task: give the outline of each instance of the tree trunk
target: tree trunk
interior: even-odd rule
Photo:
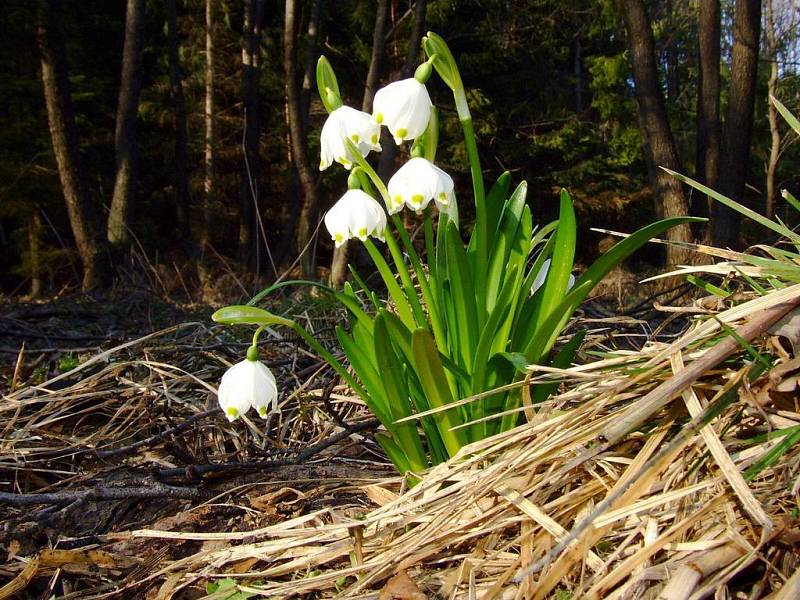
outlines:
[[[41,296],[42,288],[42,267],[41,246],[42,224],[40,213],[36,209],[31,216],[28,226],[29,260],[29,270],[31,278],[30,299],[36,299]]]
[[[121,80],[117,106],[115,140],[117,170],[112,200],[108,218],[107,237],[111,244],[127,244],[129,240],[129,217],[135,193],[136,173],[136,129],[140,87],[144,24],[144,0],[128,0],[127,4]]]
[[[174,106],[175,142],[175,184],[176,188],[175,201],[175,214],[177,228],[190,254],[194,254],[189,219],[191,202],[190,197],[188,177],[188,138],[186,108],[179,57],[179,46],[177,30],[176,0],[167,0],[168,57],[170,85]]]
[[[699,61],[697,111],[697,132],[696,175],[698,180],[714,190],[718,184],[721,146],[720,110],[720,0],[705,0],[699,3]],[[707,217],[709,215],[711,199],[701,194],[695,194],[692,209],[692,215]]]
[[[361,109],[365,112],[371,112],[373,99],[379,83],[385,51],[386,29],[389,4],[388,0],[377,0],[376,7],[376,15],[370,64],[366,80]],[[350,242],[346,242],[334,250],[331,266],[330,280],[331,285],[338,288],[342,286],[347,276],[350,246]],[[385,134],[382,148],[390,136]]]
[[[307,28],[307,53],[301,95],[301,111],[302,123],[304,135],[308,135],[308,124],[310,105],[312,94],[315,87],[315,75],[317,56],[317,49],[320,23],[320,19],[323,0],[313,0]]]
[[[775,178],[780,150],[781,137],[778,125],[779,121],[777,111],[774,104],[767,98],[769,124],[771,136],[770,154],[767,166],[766,181],[765,214],[768,218],[773,219],[775,212]],[[769,96],[777,98],[778,88],[778,71],[777,34],[774,13],[773,0],[766,0],[767,20],[767,27],[766,36],[768,61],[770,61],[770,74],[768,84]]]
[[[624,0],[619,3],[627,32],[640,126],[648,159],[656,167],[662,166],[675,170],[682,168],[667,117],[656,66],[653,34],[643,0]],[[655,192],[657,205],[664,217],[684,216],[688,213],[687,202],[680,182],[662,170],[654,168],[650,179]],[[691,242],[691,232],[688,225],[682,225],[668,230],[667,239],[672,242]],[[686,263],[687,250],[670,244],[667,248],[667,265]]]
[[[723,142],[724,146],[720,177],[721,191],[724,195],[738,202],[742,202],[748,170],[751,136],[753,123],[760,29],[761,0],[736,0],[734,22],[734,42],[732,54],[731,79],[727,117],[725,125]],[[737,247],[739,234],[739,214],[716,201],[712,206],[712,238],[715,245],[722,247]]]
[[[301,270],[303,278],[313,278],[315,274],[315,262],[314,249],[309,245],[314,231],[319,210],[315,178],[309,160],[307,139],[303,129],[300,83],[298,79],[296,44],[297,38],[296,15],[297,6],[295,0],[286,0],[285,7],[284,40],[283,47],[284,51],[283,62],[285,78],[288,120],[291,145],[291,154],[303,196],[297,224],[297,250],[300,255]]]
[[[412,77],[418,63],[419,54],[421,50],[420,44],[425,28],[427,0],[417,0],[414,5],[414,18],[406,54],[401,70],[400,79]],[[378,173],[382,180],[387,181],[394,168],[398,148],[393,139],[386,128],[381,128],[381,144],[382,150],[379,161]]]
[[[259,227],[257,221],[260,217],[259,202],[260,198],[259,191],[260,168],[259,151],[260,123],[259,99],[260,59],[260,44],[264,7],[264,0],[245,0],[244,7],[241,89],[244,111],[243,159],[244,165],[241,181],[240,203],[239,262],[244,268],[253,268],[257,275],[260,267],[258,236]]]
[[[82,289],[86,291],[101,283],[102,276],[100,243],[97,237],[99,220],[94,210],[87,191],[85,174],[79,150],[79,140],[70,90],[66,58],[61,0],[43,0],[39,7],[37,36],[41,59],[43,88],[53,148],[71,227],[83,269]]]
[[[213,206],[216,189],[215,172],[216,152],[215,148],[216,138],[216,128],[214,94],[215,85],[214,46],[214,28],[215,24],[214,13],[215,0],[205,0],[205,46],[206,52],[205,73],[204,130],[204,172],[203,219],[200,243],[203,253],[202,265],[206,264],[209,249],[209,245],[213,243],[212,235],[213,227]]]

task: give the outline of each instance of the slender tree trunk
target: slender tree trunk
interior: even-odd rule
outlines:
[[[699,3],[699,69],[698,80],[696,173],[698,180],[714,190],[718,184],[721,146],[720,111],[720,0],[705,0]],[[692,207],[692,214],[705,217],[709,215],[711,199],[703,195],[697,194]]]
[[[751,136],[753,123],[760,29],[761,0],[736,0],[734,22],[734,42],[732,55],[731,78],[727,117],[725,125],[723,141],[724,148],[720,177],[721,191],[725,196],[742,203],[748,170]],[[739,234],[739,214],[716,201],[712,206],[712,238],[715,245],[722,247],[737,247]]]
[[[320,26],[320,20],[323,0],[313,0],[307,28],[307,52],[301,94],[301,115],[304,135],[308,135],[308,123],[310,106],[312,94],[315,87],[315,68],[318,57],[317,52],[318,39]]]
[[[301,88],[298,76],[296,44],[297,38],[296,12],[297,8],[295,0],[286,0],[285,5],[284,40],[284,53],[283,62],[285,78],[288,120],[293,162],[299,180],[303,198],[297,224],[297,250],[302,253],[300,262],[303,278],[313,278],[315,274],[315,262],[314,249],[309,245],[314,231],[319,210],[315,178],[309,160],[307,139],[304,133],[301,100]]]
[[[241,181],[240,205],[239,254],[240,264],[244,267],[254,267],[257,274],[260,269],[260,264],[257,220],[260,216],[259,208],[260,192],[259,186],[260,174],[259,146],[260,128],[259,96],[261,28],[263,19],[264,0],[244,0],[244,12],[241,89],[244,109],[244,123],[243,150],[244,170]]]
[[[30,217],[28,229],[29,255],[29,261],[31,281],[30,299],[35,299],[41,296],[42,288],[42,273],[41,246],[42,224],[40,213],[36,209]]]
[[[113,195],[108,219],[107,238],[113,244],[127,244],[129,240],[129,217],[135,193],[136,173],[136,155],[137,151],[136,130],[141,80],[141,68],[144,26],[144,0],[128,0],[127,5],[121,79],[117,110],[115,138],[117,169]]]
[[[419,54],[421,50],[420,44],[425,28],[427,0],[417,0],[414,4],[414,19],[405,58],[401,70],[400,79],[412,77],[417,66]],[[382,150],[379,161],[378,174],[386,182],[394,169],[398,148],[393,139],[386,128],[382,128],[381,137],[381,144]]]
[[[212,235],[213,227],[213,207],[216,190],[215,172],[216,154],[216,127],[214,93],[215,88],[214,41],[215,14],[214,10],[215,0],[205,0],[205,48],[206,52],[205,71],[204,128],[204,156],[203,215],[202,232],[200,238],[200,242],[203,252],[203,265],[207,262],[209,245],[213,243]]]
[[[367,76],[362,103],[362,111],[371,112],[373,99],[379,83],[385,51],[386,31],[389,4],[388,0],[376,0],[376,15],[370,64]],[[339,247],[334,249],[333,257],[331,266],[330,281],[333,286],[338,288],[342,286],[347,276],[347,267],[349,259],[350,242],[346,242]],[[383,139],[389,139],[387,134]],[[382,140],[382,147],[386,143]]]
[[[676,170],[682,169],[667,117],[656,66],[653,34],[643,0],[624,0],[619,3],[627,30],[638,111],[646,150],[654,166],[662,166]],[[651,179],[659,209],[666,218],[688,214],[687,202],[680,182],[660,169],[656,168]],[[691,231],[687,224],[670,229],[667,235],[668,240],[674,242],[691,242]],[[686,262],[688,252],[680,247],[667,246],[667,264],[672,265]]]
[[[63,27],[62,5],[61,0],[43,0],[39,6],[37,37],[40,51],[44,94],[53,148],[71,227],[83,269],[82,289],[86,291],[101,283],[102,275],[100,244],[98,238],[99,220],[90,200],[86,185],[86,179],[79,149],[79,141],[69,83]]]
[[[175,204],[176,225],[190,254],[194,254],[189,219],[191,204],[188,177],[188,138],[186,108],[180,65],[177,29],[176,0],[167,0],[168,53],[170,86],[174,105],[175,140],[175,183],[176,187]]]
[[[767,99],[769,124],[771,136],[770,154],[767,166],[766,181],[765,213],[768,218],[773,219],[775,211],[775,178],[780,150],[781,137],[778,122],[778,115],[775,107],[768,97]],[[770,73],[768,85],[769,96],[777,98],[778,90],[778,69],[777,36],[774,12],[773,0],[766,0],[767,29],[766,33],[767,53],[770,64]]]
[[[678,64],[678,52],[676,39],[673,35],[672,39],[667,39],[667,45],[665,49],[666,67],[666,78],[667,98],[670,103],[676,101],[679,91]],[[666,0],[666,10],[665,21],[668,31],[674,31],[674,6],[672,0]]]

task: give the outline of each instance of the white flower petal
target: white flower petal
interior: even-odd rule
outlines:
[[[277,387],[275,378],[268,368],[259,361],[243,360],[226,371],[221,380],[218,391],[218,400],[220,405],[229,421],[233,421],[247,412],[252,406],[256,408],[261,416],[266,416],[266,411],[262,408],[272,403],[273,409],[277,409]]]
[[[533,283],[531,290],[531,294],[535,294],[544,284],[549,271],[549,268],[552,260],[548,258],[543,262],[542,266],[536,276]]]
[[[391,83],[377,92],[373,101],[373,117],[377,124],[387,126],[396,143],[417,138],[424,132],[430,119],[432,104],[425,85],[413,78],[410,78]]]
[[[551,261],[548,257],[543,263],[541,268],[535,278],[531,290],[532,295],[536,293],[544,284],[550,268]],[[567,290],[570,290],[574,285],[576,280],[574,275],[570,274],[568,279]]]
[[[326,226],[337,247],[354,236],[364,241],[369,235],[382,239],[387,224],[386,214],[380,204],[370,196],[361,190],[348,190],[327,213],[324,220]]]
[[[320,171],[328,168],[334,161],[340,163],[348,169],[352,168],[353,158],[349,153],[344,139],[350,139],[357,147],[362,156],[366,156],[372,150],[378,151],[382,150],[379,143],[380,127],[375,123],[370,115],[347,106],[342,106],[331,112],[323,126],[320,137]]]
[[[431,200],[434,200],[440,209],[447,206],[454,197],[452,177],[423,157],[414,157],[402,166],[389,181],[388,190],[392,204],[390,212],[398,212],[404,204],[413,210],[420,211],[427,207]]]

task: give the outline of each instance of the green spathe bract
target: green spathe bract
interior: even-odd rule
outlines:
[[[342,293],[326,288],[347,310],[351,317],[349,331],[339,326],[335,332],[355,376],[297,323],[252,306],[229,307],[216,312],[213,319],[223,323],[290,327],[305,339],[351,386],[386,428],[376,438],[399,470],[419,472],[454,456],[465,445],[519,424],[522,383],[528,363],[569,366],[583,337],[579,332],[554,355],[553,347],[571,315],[601,278],[643,244],[676,225],[697,220],[689,217],[662,220],[642,229],[622,240],[586,270],[570,289],[569,281],[575,253],[576,222],[572,201],[566,189],[560,193],[558,222],[538,224],[526,201],[527,186],[523,181],[512,191],[510,174],[504,172],[486,195],[473,130],[460,74],[444,39],[430,32],[422,44],[436,71],[453,91],[465,137],[473,183],[476,221],[466,244],[457,219],[440,212],[436,226],[429,207],[424,211],[425,265],[398,215],[390,216],[386,239],[392,265],[369,238],[364,243],[387,290],[392,307],[385,306],[354,271],[358,292],[348,283]],[[358,166],[356,173],[362,190],[390,205],[387,189],[365,158],[346,140]],[[318,64],[318,86],[323,103],[339,93],[334,72],[324,57]],[[438,131],[435,117],[424,135],[416,140],[416,150],[433,161]],[[548,257],[551,261],[544,284],[531,294],[533,281]],[[545,400],[551,385],[533,393],[536,401]],[[373,308],[364,309],[364,300]]]

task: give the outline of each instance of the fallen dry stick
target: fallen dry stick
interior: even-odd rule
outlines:
[[[766,309],[736,331],[737,337],[729,335],[673,377],[665,381],[627,409],[609,428],[601,437],[608,445],[613,445],[622,440],[627,433],[641,426],[654,413],[675,399],[690,385],[706,372],[713,368],[734,352],[741,348],[740,339],[749,342],[766,332],[772,325],[800,304],[800,296]]]

